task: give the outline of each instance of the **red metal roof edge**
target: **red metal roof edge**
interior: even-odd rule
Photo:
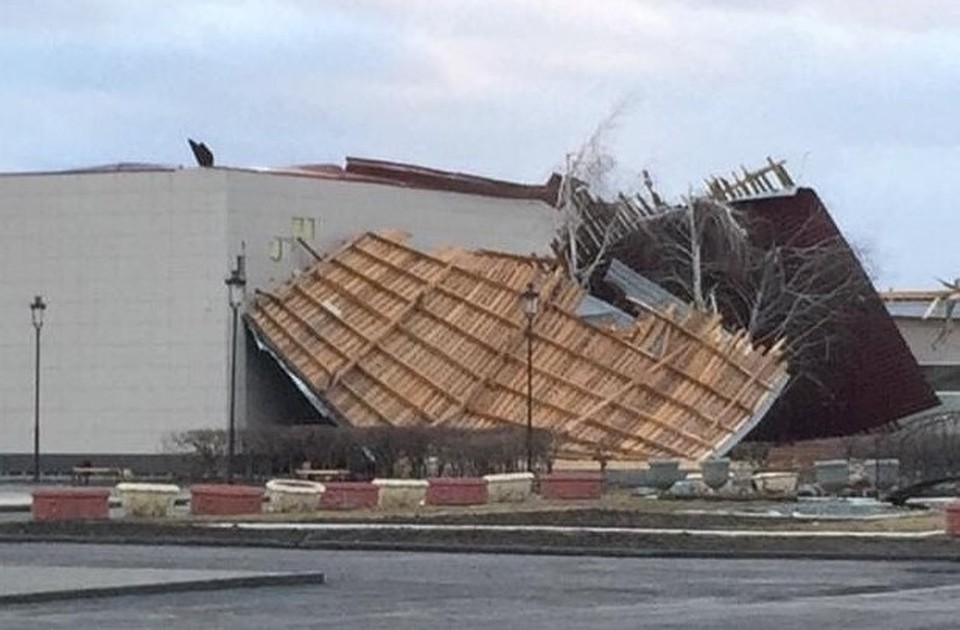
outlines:
[[[183,169],[183,167],[174,165],[132,162],[115,163],[56,170],[36,171],[20,171],[0,172],[0,177],[38,176],[61,175],[97,174],[114,174],[156,172],[171,172]]]
[[[246,167],[220,166],[208,167],[207,170],[213,170],[279,176],[293,177],[362,183],[370,183],[403,187],[408,187],[403,184],[384,178],[351,174],[347,173],[341,169],[339,171],[332,168],[317,168],[309,165],[307,166],[270,167]]]
[[[404,163],[353,157],[347,157],[343,167],[336,164],[309,164],[274,167],[215,166],[207,168],[218,170],[368,183],[460,193],[499,198],[525,200],[538,200],[552,206],[556,204],[562,177],[554,172],[544,184],[526,184]],[[168,172],[200,168],[156,164],[129,162],[49,171],[0,173],[0,176],[31,176],[155,172]]]
[[[398,182],[415,187],[505,198],[539,200],[550,205],[555,205],[559,192],[561,178],[559,174],[554,173],[544,184],[536,185],[525,184],[409,164],[347,156],[345,171],[351,174],[371,176]]]

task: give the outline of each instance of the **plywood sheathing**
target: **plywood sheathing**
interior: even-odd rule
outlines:
[[[533,414],[535,426],[552,430],[560,441],[560,455],[578,458],[645,459],[668,456],[701,461],[740,432],[769,397],[775,396],[786,370],[780,350],[753,348],[744,334],[725,332],[718,317],[697,313],[649,312],[628,329],[604,329],[585,322],[573,313],[584,294],[550,259],[454,249],[430,254],[411,247],[399,233],[367,233],[269,294],[259,295],[247,319],[287,366],[346,421],[355,426],[444,426],[480,430],[526,423],[526,319],[520,307],[520,295],[531,282],[540,289],[541,305],[533,327]]]

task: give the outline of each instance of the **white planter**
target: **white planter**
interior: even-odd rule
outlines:
[[[782,496],[788,496],[796,493],[798,482],[798,473],[794,472],[766,472],[762,473],[756,473],[753,477],[753,481],[758,491],[763,494]]]
[[[532,485],[535,476],[531,473],[525,472],[523,473],[513,473],[486,475],[484,478],[488,485],[488,501],[492,503],[515,502],[524,502],[532,495]]]
[[[318,509],[321,496],[326,488],[320,483],[306,480],[290,479],[272,479],[266,483],[266,495],[268,500],[267,511],[278,513],[312,512]]]
[[[407,509],[420,507],[425,504],[428,481],[419,479],[374,479],[372,483],[378,487],[378,506],[382,509]]]
[[[178,485],[168,484],[131,483],[124,482],[117,485],[116,490],[120,497],[126,516],[153,518],[161,518],[168,517],[172,512],[176,498],[180,492]]]

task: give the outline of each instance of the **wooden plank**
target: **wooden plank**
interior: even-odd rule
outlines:
[[[329,374],[333,371],[318,359],[313,353],[309,351],[297,337],[289,331],[281,324],[265,309],[258,309],[257,313],[269,321],[271,325],[277,329],[284,337],[286,341],[294,345],[307,360],[313,362],[322,369],[325,373]],[[339,352],[337,348],[330,346],[335,352]],[[302,322],[302,320],[296,320],[303,325],[308,326]],[[282,305],[277,305],[282,309]]]
[[[747,377],[753,376],[752,372],[724,353],[718,348],[709,339],[705,339],[703,335],[691,330],[685,325],[676,321],[671,317],[662,313],[639,300],[626,295],[626,300],[642,308],[651,315],[666,322],[677,331],[684,335],[701,342],[709,351],[722,357],[735,369]],[[769,391],[775,388],[773,384],[763,381],[758,382]]]
[[[419,308],[426,295],[432,291],[449,275],[454,261],[449,261],[442,272],[421,287],[411,298],[406,306],[376,335],[368,340],[366,346],[350,361],[339,370],[332,378],[334,382],[347,372],[375,348],[379,346],[380,342],[393,332],[400,323],[411,313]]]
[[[683,458],[690,458],[690,453],[661,442],[651,440],[639,435],[621,430],[613,426],[593,418],[587,418],[583,422],[588,425],[593,426],[605,432],[618,436],[621,440],[642,443],[650,447],[667,455]],[[621,443],[620,449],[628,451],[633,450],[623,447]]]
[[[730,396],[722,392],[712,385],[699,379],[680,368],[668,364],[665,369],[669,370],[708,391],[720,399],[727,401],[731,400]],[[599,328],[593,327],[596,332],[633,351],[638,352],[646,357],[649,361],[656,361],[656,356],[644,349],[636,346],[630,343],[614,334]],[[546,304],[546,307],[551,309],[565,317],[572,319],[577,317],[569,313],[562,309],[553,308],[551,304]],[[589,357],[583,357],[584,359],[594,363],[598,363]],[[740,404],[738,404],[745,411],[753,411]]]

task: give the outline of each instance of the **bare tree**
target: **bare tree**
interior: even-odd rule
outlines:
[[[869,286],[863,274],[850,273],[855,254],[842,238],[822,240],[803,238],[812,225],[802,225],[788,242],[762,243],[751,236],[764,230],[761,220],[744,214],[725,199],[736,198],[738,182],[731,184],[716,185],[725,195],[693,194],[670,206],[649,186],[649,200],[638,194],[618,196],[615,202],[605,202],[590,196],[588,189],[569,199],[568,213],[579,213],[576,248],[569,248],[564,253],[580,284],[597,286],[601,273],[612,258],[617,258],[699,310],[719,312],[728,327],[747,330],[754,343],[768,346],[783,340],[794,378],[807,378],[825,389],[823,374],[842,345],[852,342],[847,319]],[[790,181],[781,163],[770,161],[781,182]],[[760,192],[768,192],[773,185],[767,182]],[[751,182],[754,176],[748,172],[743,180]],[[754,188],[765,184],[751,183]]]
[[[642,183],[648,192],[649,201],[639,192],[614,191],[612,178],[617,169],[617,161],[608,147],[610,135],[615,131],[629,104],[628,100],[623,100],[601,121],[588,139],[574,152],[567,154],[557,205],[562,221],[553,247],[559,258],[565,262],[571,279],[585,288],[597,270],[608,261],[607,253],[613,245],[645,218],[654,215],[663,204],[653,187],[652,179],[647,171],[642,171]]]

